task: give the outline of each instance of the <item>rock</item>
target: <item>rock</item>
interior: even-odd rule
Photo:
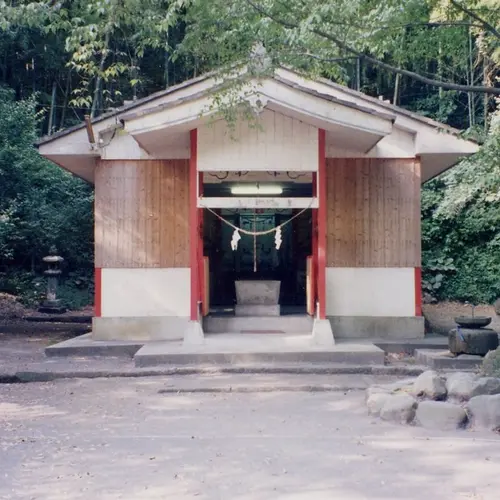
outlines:
[[[385,404],[389,399],[393,397],[390,393],[384,392],[373,393],[373,394],[367,398],[366,403],[368,410],[369,414],[372,415],[379,416],[381,410]]]
[[[500,429],[500,394],[496,395],[482,395],[471,398],[466,407],[466,409],[472,427],[476,429],[481,429],[496,430]]]
[[[436,298],[431,295],[427,292],[424,292],[422,296],[423,305],[424,304],[433,304],[438,302]]]
[[[420,402],[416,411],[416,421],[423,427],[432,429],[449,430],[460,428],[464,426],[467,420],[467,415],[464,409],[460,405],[447,402],[431,401],[424,401]]]
[[[400,423],[408,423],[412,421],[415,415],[415,411],[417,407],[417,403],[413,397],[407,394],[398,394],[387,397],[380,411],[380,417],[384,420]]]
[[[365,401],[369,401],[367,400],[372,396],[376,394],[390,394],[390,391],[381,386],[371,386],[366,389],[365,394]]]
[[[500,378],[494,377],[483,377],[478,379],[477,379],[471,392],[471,397],[483,395],[491,395],[500,394]]]
[[[365,390],[365,400],[367,401],[372,395],[380,393],[393,394],[400,393],[400,392],[413,394],[413,388],[414,378],[409,378],[386,384],[379,384],[371,386]]]
[[[500,298],[494,302],[493,306],[496,314],[500,316]]]
[[[421,396],[436,400],[440,400],[445,399],[447,394],[445,382],[435,371],[428,370],[417,377],[414,384],[413,393],[417,396]]]
[[[372,386],[373,389],[379,389],[379,391],[384,391],[393,393],[396,392],[401,391],[405,392],[412,389],[415,378],[408,378],[407,379],[399,380],[395,382],[387,384],[380,384]]]
[[[498,334],[493,330],[485,328],[479,328],[475,329],[469,328],[462,328],[458,327],[451,330],[448,335],[448,344],[450,352],[454,354],[459,354],[486,355],[489,351],[494,350],[498,347],[499,343],[498,338]]]
[[[475,386],[476,378],[474,374],[463,372],[458,372],[449,375],[446,382],[446,386],[448,397],[462,401],[470,399],[474,386]]]
[[[493,376],[500,377],[500,348],[497,349],[488,353],[485,357],[482,364],[481,371],[482,375],[489,376]]]

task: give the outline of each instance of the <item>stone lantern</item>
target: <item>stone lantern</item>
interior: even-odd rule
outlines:
[[[39,312],[51,314],[60,314],[65,312],[66,308],[61,304],[61,300],[57,298],[57,289],[59,277],[61,273],[60,265],[65,260],[57,255],[57,251],[55,247],[50,247],[50,254],[42,259],[47,265],[47,269],[43,272],[47,278],[47,292],[46,299],[44,300],[39,308]]]

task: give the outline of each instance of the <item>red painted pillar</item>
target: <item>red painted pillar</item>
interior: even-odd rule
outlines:
[[[101,317],[102,313],[102,268],[95,268],[94,285],[94,317]]]
[[[319,204],[318,213],[318,251],[317,255],[318,279],[318,291],[319,309],[318,313],[319,319],[326,319],[326,240],[327,206],[326,165],[326,135],[324,129],[318,129],[318,200]]]
[[[204,253],[204,240],[203,236],[204,226],[204,216],[203,209],[199,207],[198,212],[198,258],[199,288],[199,301],[205,302],[205,276]],[[203,173],[198,173],[198,196],[203,196]]]
[[[197,207],[198,197],[198,183],[197,160],[197,129],[190,130],[190,151],[189,174],[189,214],[190,236],[190,279],[191,290],[190,319],[194,321],[198,321],[198,301],[200,296],[199,275],[199,235],[199,212]]]
[[[415,316],[422,316],[423,312],[422,311],[422,296],[421,279],[422,281],[421,272],[421,267],[415,268]]]
[[[318,209],[314,208],[312,211],[312,267],[313,283],[312,292],[313,308],[314,314],[316,307],[316,301],[318,296],[317,291],[317,281],[318,259]],[[317,197],[317,173],[313,171],[312,178],[313,197]]]

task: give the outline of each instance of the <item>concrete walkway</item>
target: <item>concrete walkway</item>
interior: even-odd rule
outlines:
[[[57,340],[40,337],[24,338],[12,337],[8,339],[0,337],[0,383],[33,382],[49,381],[64,378],[100,378],[165,376],[197,374],[202,375],[231,374],[298,374],[307,375],[368,374],[386,376],[401,376],[418,375],[426,368],[412,365],[360,365],[328,363],[329,364],[303,362],[299,363],[242,363],[235,365],[219,365],[201,364],[190,366],[180,366],[168,365],[146,368],[137,367],[130,356],[96,356],[77,356],[47,357],[43,354],[45,348]],[[320,391],[323,382],[318,379],[317,386]]]
[[[29,337],[16,335],[9,336],[0,334],[0,383],[44,381],[66,378],[135,377],[228,373],[301,374],[367,374],[401,376],[417,375],[423,371],[424,367],[398,363],[384,366],[380,351],[369,344],[359,344],[362,355],[367,355],[368,363],[342,363],[301,360],[297,362],[292,359],[270,360],[265,361],[248,358],[245,354],[236,364],[225,363],[217,365],[203,361],[189,365],[182,365],[169,362],[160,366],[144,367],[137,367],[132,357],[143,345],[129,342],[119,346],[114,346],[109,343],[90,343],[86,335],[60,343],[60,337],[35,335]],[[62,355],[47,358],[43,352],[47,348],[63,351]],[[342,356],[347,344],[338,344],[337,355]],[[379,358],[380,364],[369,364],[373,352]],[[348,352],[356,357],[357,351],[349,346]],[[219,336],[213,344],[221,343],[223,338]],[[300,355],[300,348],[295,353],[291,351],[291,356]]]
[[[56,382],[19,385],[0,385],[0,443],[1,465],[0,498],[7,500],[88,500],[163,500],[167,499],[242,500],[495,500],[500,490],[500,438],[493,433],[432,431],[414,427],[389,424],[367,416],[361,391],[323,393],[187,394],[164,393],[172,384],[172,379],[156,377],[137,379],[62,380]]]

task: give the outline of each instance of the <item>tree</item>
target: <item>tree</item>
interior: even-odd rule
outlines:
[[[26,283],[42,268],[41,259],[54,244],[67,261],[67,271],[77,270],[82,277],[91,273],[93,258],[92,188],[41,157],[33,146],[36,140],[37,117],[35,98],[15,102],[13,92],[0,87],[0,277],[0,290],[20,293],[32,291]]]
[[[262,42],[273,60],[309,71],[317,72],[340,78],[342,71],[342,62],[349,58],[355,58],[386,71],[404,76],[425,84],[448,90],[494,94],[500,95],[500,88],[464,82],[458,73],[448,80],[439,78],[440,68],[419,67],[419,61],[434,62],[440,59],[448,63],[467,62],[465,41],[470,33],[480,33],[483,52],[498,63],[500,40],[496,28],[500,23],[500,8],[488,0],[466,2],[471,7],[464,9],[461,3],[442,0],[331,0],[325,3],[312,0],[217,0],[206,2],[202,0],[177,0],[171,5],[169,14],[175,23],[184,18],[187,24],[186,36],[180,47],[180,52],[185,51],[194,54],[208,67],[244,61],[256,40]]]

